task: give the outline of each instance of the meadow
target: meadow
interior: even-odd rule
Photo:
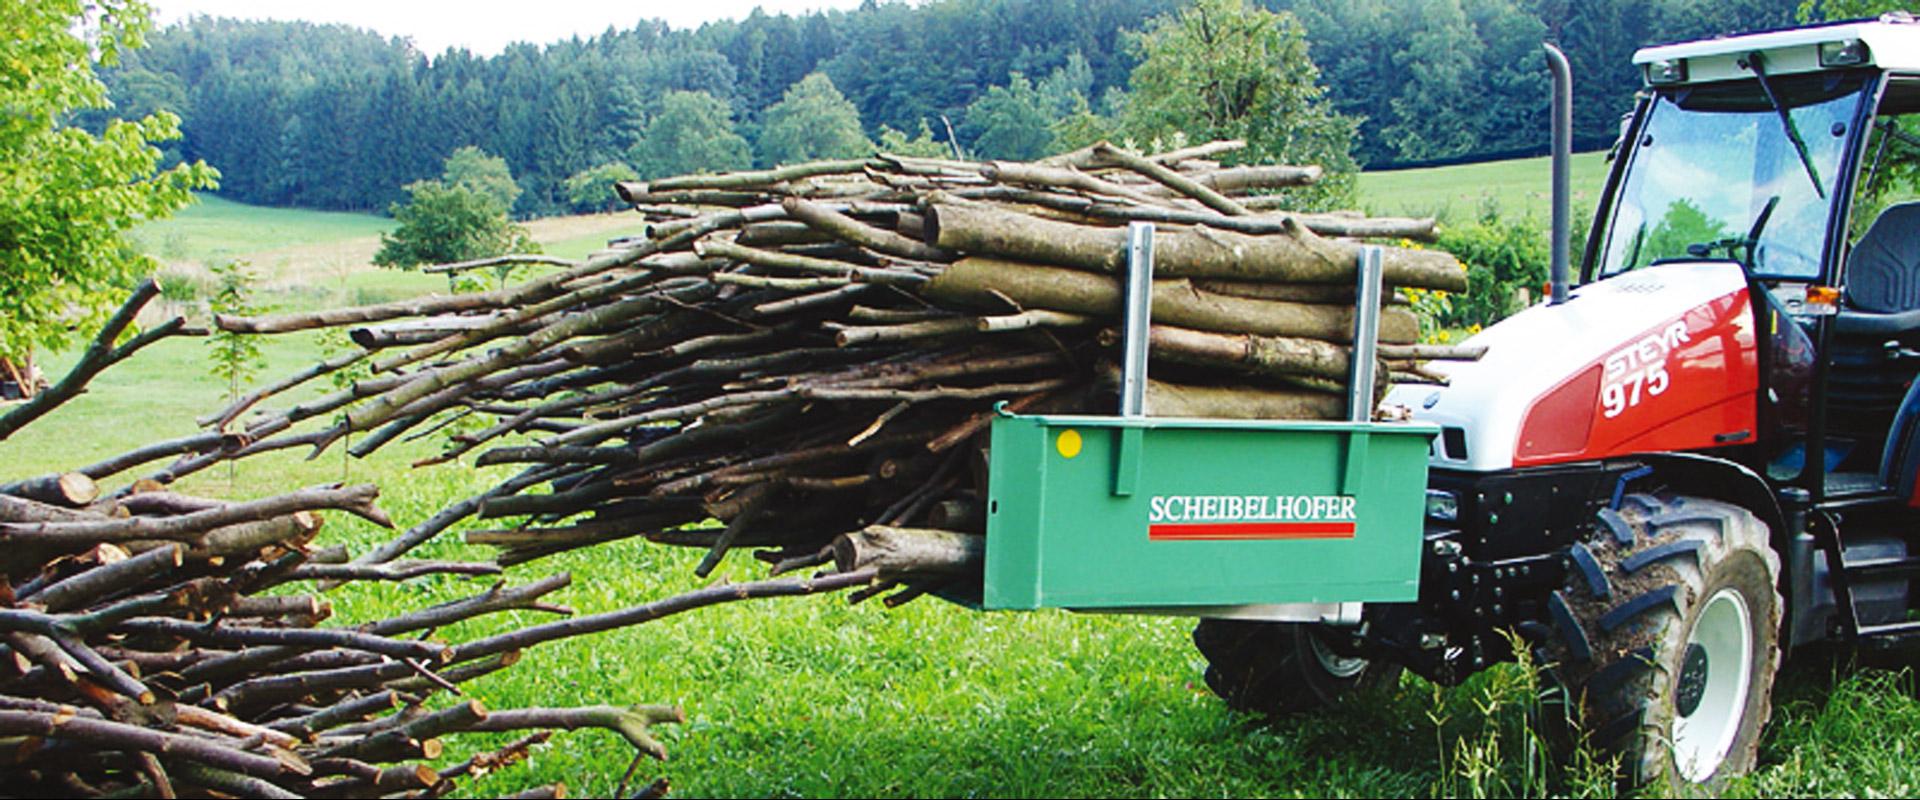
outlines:
[[[640,765],[635,783],[666,775],[677,794],[691,796],[1468,796],[1609,795],[1613,788],[1584,770],[1548,767],[1525,725],[1530,676],[1519,667],[1498,667],[1456,688],[1437,688],[1414,678],[1321,715],[1269,723],[1229,711],[1205,689],[1187,620],[1059,613],[976,613],[929,598],[895,609],[825,597],[735,604],[533,649],[519,666],[469,684],[470,695],[492,707],[613,703],[677,703],[690,721],[662,731],[671,760]],[[1920,712],[1910,673],[1844,669],[1845,658],[1816,655],[1797,660],[1782,676],[1759,771],[1731,788],[1734,796],[1909,796],[1920,792],[1920,765],[1910,755]],[[212,200],[139,235],[175,273],[190,275],[214,259],[244,258],[261,274],[265,301],[289,309],[445,289],[439,277],[329,264],[377,244],[381,218],[258,209]],[[229,387],[208,377],[205,343],[175,338],[100,376],[87,394],[0,445],[0,480],[71,466],[191,429],[193,417],[221,405]],[[404,526],[501,477],[465,464],[413,471],[406,464],[438,446],[430,439],[395,445],[366,460],[289,452],[195,475],[182,488],[200,494],[241,498],[329,481],[373,481],[383,487],[382,505]],[[700,586],[691,569],[700,554],[664,549],[633,540],[516,567],[509,575],[521,583],[565,570],[574,584],[554,598],[583,612],[610,610]],[[628,766],[632,750],[610,733],[562,732],[528,764],[463,788],[463,794],[498,794],[563,780],[576,795],[609,795]],[[1415,202],[1531,208],[1526,164],[1365,176],[1366,205]],[[337,620],[350,623],[379,609],[417,607],[472,593],[485,584],[440,577],[333,593]],[[580,256],[631,227],[615,216],[536,222],[549,252]],[[266,339],[262,376],[282,376],[318,358],[325,345],[305,333]],[[321,537],[365,549],[387,533],[336,514]],[[461,527],[422,548],[422,556],[485,556],[460,542]],[[746,580],[765,574],[759,563],[738,552],[719,571],[725,579]],[[470,738],[453,742],[449,759],[484,745]],[[56,375],[72,357],[55,355],[45,365]],[[463,639],[481,631],[463,627],[444,634]],[[1431,206],[1406,206],[1404,213],[1436,213]]]
[[[1471,219],[1491,212],[1508,219],[1525,216],[1545,222],[1551,213],[1550,158],[1540,157],[1470,164],[1362,173],[1357,181],[1361,206],[1373,215],[1433,216],[1444,222]],[[1570,160],[1573,217],[1590,216],[1611,165],[1604,151],[1575,153]]]

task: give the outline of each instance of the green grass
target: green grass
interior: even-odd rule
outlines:
[[[1044,613],[983,615],[927,599],[890,611],[875,603],[850,607],[838,596],[728,605],[583,639],[543,645],[513,669],[469,685],[470,696],[492,708],[607,703],[676,703],[687,710],[689,722],[661,730],[672,759],[642,765],[641,776],[667,776],[683,796],[1493,796],[1606,794],[1606,787],[1576,775],[1532,776],[1523,729],[1525,676],[1513,667],[1493,670],[1456,689],[1438,689],[1408,677],[1392,692],[1323,715],[1267,725],[1228,711],[1204,689],[1185,620]],[[1751,796],[1865,793],[1910,794],[1920,779],[1908,742],[1920,716],[1909,679],[1875,671],[1836,679],[1817,664],[1800,664],[1783,679],[1763,769],[1734,793]],[[0,446],[0,478],[36,473],[115,453],[122,444],[186,431],[192,416],[221,403],[225,389],[206,380],[200,343],[175,339],[100,377],[94,390]],[[433,445],[402,444],[364,461],[343,462],[336,450],[311,463],[294,452],[244,462],[231,484],[223,468],[187,480],[187,491],[218,496],[249,496],[332,480],[373,481],[383,486],[382,504],[405,526],[498,478],[500,473],[459,467],[413,471],[404,465]],[[515,581],[570,571],[575,584],[551,598],[589,613],[640,603],[704,585],[691,574],[698,554],[625,541],[518,567]],[[468,791],[493,795],[557,779],[584,796],[609,794],[632,753],[622,741],[602,731],[564,732],[528,764],[485,779]],[[338,623],[366,620],[478,592],[488,581],[434,578],[397,585],[354,586],[331,594]],[[310,339],[293,335],[269,340],[270,374],[284,373],[319,353]],[[364,549],[389,534],[343,515],[331,515],[322,539]],[[420,549],[424,557],[483,557],[459,541],[469,523]],[[762,575],[760,565],[738,553],[721,570],[736,581]],[[481,621],[440,632],[456,642],[497,630],[502,621]],[[450,759],[499,741],[497,737],[454,738]]]
[[[926,599],[895,610],[826,597],[735,604],[533,649],[517,667],[469,685],[470,695],[493,708],[609,703],[676,703],[687,709],[688,724],[661,729],[672,759],[640,766],[640,782],[665,775],[684,796],[1514,796],[1607,794],[1611,787],[1578,774],[1541,775],[1525,729],[1526,673],[1502,667],[1448,690],[1408,677],[1391,692],[1314,717],[1267,724],[1228,711],[1206,691],[1185,620],[1058,613],[982,614]],[[1812,658],[1784,672],[1759,771],[1730,792],[1739,796],[1910,795],[1920,788],[1920,766],[1911,744],[1920,713],[1909,674],[1831,669]],[[205,346],[198,341],[169,339],[97,378],[91,391],[0,445],[0,480],[79,465],[140,443],[189,432],[194,418],[223,404],[227,388],[206,377]],[[184,491],[224,497],[254,496],[333,480],[371,481],[383,486],[382,505],[404,526],[500,478],[501,471],[458,466],[414,471],[405,464],[435,448],[427,441],[397,444],[364,461],[345,461],[337,448],[312,462],[291,451],[204,472],[183,482]],[[691,574],[698,555],[629,541],[516,567],[516,582],[569,571],[574,585],[550,598],[588,613],[627,606],[704,585]],[[499,794],[558,779],[582,796],[609,794],[632,755],[625,743],[603,731],[563,732],[528,763],[463,788],[462,794]],[[477,592],[489,583],[438,577],[396,585],[354,585],[331,594],[339,624],[367,620]],[[294,334],[265,340],[266,376],[291,373],[321,354],[313,336]],[[337,293],[415,291],[402,273],[362,269],[343,273]],[[1483,186],[1485,166],[1419,175],[1430,196],[1467,195]],[[330,515],[321,538],[363,550],[390,535],[358,519]],[[470,522],[419,549],[417,556],[484,557],[460,541]],[[507,620],[480,620],[438,633],[453,642],[495,631]],[[742,552],[720,570],[735,581],[758,577],[763,568]],[[453,739],[449,763],[499,738]],[[332,302],[310,287],[287,302]],[[48,371],[57,375],[72,357],[48,357]],[[521,611],[522,625],[542,616]]]
[[[1544,222],[1551,212],[1550,159],[1543,157],[1485,163],[1364,173],[1359,176],[1358,191],[1362,207],[1373,215],[1435,216],[1446,222],[1479,216],[1490,205],[1504,216],[1530,215]],[[1575,215],[1590,214],[1604,183],[1609,163],[1604,160],[1605,152],[1576,153],[1571,160],[1572,207]]]
[[[217,195],[199,194],[196,202],[169,218],[139,227],[133,238],[154,257],[167,261],[215,261],[248,256],[300,245],[319,244],[376,236],[393,228],[392,220],[372,214],[254,206],[223,199]]]
[[[691,796],[997,796],[1051,794],[1097,796],[1401,795],[1433,793],[1446,773],[1440,742],[1478,741],[1487,724],[1475,708],[1476,689],[1435,694],[1414,681],[1368,705],[1271,727],[1229,712],[1204,689],[1185,620],[1059,614],[980,614],[928,599],[889,612],[876,602],[850,608],[839,596],[725,606],[533,650],[518,667],[471,684],[469,694],[491,708],[608,703],[675,703],[687,710],[689,723],[661,730],[672,760],[643,766],[642,776],[669,776],[679,794]],[[0,478],[44,472],[116,453],[123,443],[187,432],[192,417],[223,402],[225,389],[204,378],[204,350],[197,342],[172,339],[98,378],[93,390],[0,446]],[[333,480],[374,481],[383,487],[382,505],[404,526],[499,478],[501,470],[407,469],[406,462],[432,449],[425,442],[394,446],[365,461],[343,462],[336,450],[311,463],[292,452],[244,461],[231,481],[222,467],[185,480],[184,490],[210,496],[250,496]],[[691,574],[699,553],[663,549],[633,540],[515,568],[517,581],[570,571],[575,584],[551,598],[587,613],[628,606],[705,585]],[[591,731],[565,733],[527,765],[479,782],[471,792],[498,794],[557,779],[586,796],[609,794],[632,753],[618,737]],[[354,585],[330,595],[340,622],[372,619],[474,593],[488,582],[435,577],[399,585]],[[285,373],[319,354],[317,345],[298,334],[268,340],[269,374]],[[331,514],[322,539],[364,549],[389,535],[359,520]],[[421,557],[484,557],[461,542],[458,531],[487,524],[468,523],[416,551]],[[741,552],[721,569],[732,580],[753,579],[765,569]],[[500,629],[498,620],[469,623],[439,633],[452,642]],[[500,739],[470,737],[452,741],[451,760]]]

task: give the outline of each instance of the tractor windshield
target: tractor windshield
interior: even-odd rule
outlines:
[[[1634,147],[1605,234],[1598,274],[1605,276],[1671,259],[1727,258],[1742,262],[1756,275],[1808,279],[1818,277],[1825,234],[1843,154],[1868,79],[1864,74],[1828,74],[1776,76],[1768,79],[1777,107],[1759,80],[1669,88],[1656,95]]]

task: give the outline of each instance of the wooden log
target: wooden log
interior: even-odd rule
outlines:
[[[350,487],[330,486],[313,488],[271,498],[228,505],[178,517],[154,518],[141,517],[109,520],[25,523],[0,523],[0,537],[11,541],[61,543],[104,540],[117,541],[145,539],[198,539],[213,529],[297,512],[329,508],[344,510],[388,528],[393,523],[373,505],[379,491],[372,484]]]
[[[643,182],[617,182],[616,189],[623,200],[635,196],[696,189],[755,189],[786,182],[830,175],[858,174],[874,163],[868,159],[845,159],[839,160],[806,162],[767,170],[688,175]]]
[[[397,560],[378,564],[349,563],[345,564],[309,564],[296,567],[287,574],[287,580],[327,580],[331,581],[370,580],[397,582],[432,574],[487,575],[498,574],[501,570],[499,565],[459,561],[420,561]]]
[[[836,238],[881,252],[912,259],[930,261],[946,261],[954,257],[951,253],[888,230],[871,227],[826,206],[794,198],[788,198],[780,205],[790,216]]]
[[[528,627],[456,645],[454,661],[464,661],[521,649],[542,643],[640,624],[667,616],[717,604],[759,598],[810,595],[841,590],[870,583],[877,573],[869,569],[850,573],[838,573],[810,579],[774,580],[712,586],[637,606]]]
[[[227,504],[220,501],[190,496],[162,490],[152,491],[138,491],[113,501],[116,506],[132,515],[147,516],[179,516],[222,507]]]
[[[1282,234],[1257,236],[1204,228],[1158,232],[1155,237],[1155,274],[1159,276],[1312,283],[1352,283],[1359,245],[1320,237],[1291,219]],[[944,249],[1022,261],[1062,265],[1112,274],[1124,274],[1126,231],[1118,228],[1101,228],[1054,221],[974,204],[944,203],[930,207],[929,220],[935,244]],[[1450,255],[1440,251],[1385,248],[1384,273],[1387,284],[1457,291],[1466,290],[1465,269]]]
[[[1346,397],[1334,393],[1244,385],[1196,385],[1150,380],[1146,392],[1146,405],[1149,415],[1165,417],[1331,420],[1345,419]]]
[[[331,603],[324,598],[312,595],[241,596],[228,602],[225,611],[230,618],[251,618],[297,617],[311,619],[316,623],[330,616],[332,612]]]
[[[436,317],[424,319],[382,323],[348,329],[348,338],[358,346],[367,351],[432,343],[457,335],[489,327],[498,321],[492,316],[468,315],[455,317]],[[526,325],[506,328],[511,332],[523,333],[532,329]]]
[[[1213,186],[1206,185],[1205,178],[1215,177],[1210,174],[1199,180],[1183,175],[1157,162],[1113,146],[1106,141],[1094,145],[1094,151],[1102,160],[1123,166],[1174,191],[1191,198],[1216,211],[1233,216],[1244,216],[1250,213],[1245,207],[1225,196]]]
[[[984,307],[1002,306],[1009,298],[1021,308],[1040,308],[1112,319],[1120,313],[1123,296],[1119,279],[1078,270],[968,257],[956,263],[928,284],[922,294],[937,301]],[[1212,331],[1315,338],[1333,341],[1350,341],[1353,329],[1353,309],[1349,307],[1282,302],[1219,295],[1199,290],[1186,280],[1155,280],[1152,315],[1155,322]],[[1380,341],[1409,344],[1418,338],[1418,319],[1402,308],[1388,308],[1381,314]]]
[[[998,333],[1045,328],[1064,328],[1079,327],[1092,324],[1096,321],[1088,316],[1044,309],[1034,309],[1009,315],[979,317],[974,319],[978,331],[989,333]]]
[[[285,515],[220,527],[208,531],[202,538],[203,543],[190,550],[187,555],[192,558],[215,558],[240,555],[251,557],[263,548],[279,545],[297,546],[311,540],[312,536],[322,527],[322,518],[311,510],[300,510]]]
[[[1247,142],[1237,140],[1219,140],[1147,156],[1154,162],[1170,166],[1178,166],[1181,162],[1210,158],[1246,148]],[[1038,163],[1054,166],[1066,167],[1070,166],[1084,169],[1099,166],[1100,160],[1095,151],[1095,146],[1091,145],[1081,149],[1042,158]]]
[[[124,471],[159,459],[183,455],[236,450],[250,442],[251,437],[241,434],[224,433],[217,430],[148,444],[75,470],[97,481]]]
[[[580,262],[574,260],[536,254],[508,254],[459,262],[425,266],[420,268],[420,272],[434,274],[451,274],[485,268],[510,267],[528,265],[538,265],[571,268],[580,267]]]
[[[73,509],[0,493],[0,523],[29,523],[103,521],[109,518],[104,514],[88,510]]]
[[[1382,359],[1455,360],[1476,360],[1484,356],[1488,349],[1486,345],[1451,345],[1419,344],[1417,345],[1384,345],[1379,348],[1379,354]]]
[[[1323,170],[1320,166],[1255,165],[1229,168],[1203,173],[1194,179],[1212,189],[1227,194],[1234,194],[1263,189],[1274,189],[1317,184],[1323,175]]]
[[[1229,367],[1246,372],[1262,374],[1307,374],[1342,380],[1349,376],[1351,365],[1351,349],[1322,340],[1288,337],[1226,334],[1201,331],[1169,325],[1156,325],[1149,331],[1149,349],[1152,356],[1182,363]]]
[[[302,796],[265,779],[237,772],[189,762],[175,764],[171,767],[174,777],[185,784],[222,795],[235,797],[266,798],[270,800],[296,800]]]
[[[600,728],[618,733],[639,751],[657,759],[666,759],[666,750],[650,733],[650,726],[668,723],[685,724],[685,713],[675,706],[636,705],[627,707],[595,706],[572,708],[528,708],[503,710],[491,713],[461,730],[472,732],[506,732],[529,729],[561,729]]]
[[[1130,200],[1145,205],[1165,205],[1166,201],[1131,188],[1070,168],[1057,168],[1039,164],[995,161],[980,167],[980,173],[990,181],[1011,183],[1050,189],[1068,189]]]
[[[643,295],[600,306],[565,317],[486,354],[448,366],[421,370],[401,385],[373,398],[347,414],[346,431],[366,431],[406,413],[409,405],[430,395],[523,363],[545,349],[589,332],[660,310],[668,301],[654,295]]]
[[[0,493],[70,508],[80,508],[96,500],[100,494],[99,488],[93,479],[81,472],[62,472],[19,481],[0,486]]]
[[[398,318],[503,308],[512,305],[517,298],[514,293],[503,291],[447,295],[430,295],[374,305],[265,316],[247,316],[216,314],[214,320],[216,327],[233,333],[272,334],[376,322]]]
[[[21,598],[49,612],[63,612],[83,606],[133,587],[178,568],[184,563],[185,548],[178,543],[170,542],[130,558],[83,571]]]
[[[836,567],[842,572],[874,568],[882,579],[927,576],[978,576],[984,568],[985,537],[962,531],[871,525],[859,531],[837,537],[832,544]]]
[[[301,716],[273,721],[267,727],[302,738],[310,739],[316,734],[353,721],[365,719],[397,709],[406,703],[406,696],[392,690],[384,690],[367,695],[352,698]]]
[[[1293,217],[1310,230],[1323,236],[1352,238],[1407,239],[1429,242],[1437,240],[1436,220],[1432,218],[1362,218],[1325,214],[1301,214]]]
[[[842,347],[873,343],[891,343],[930,338],[945,338],[974,333],[979,330],[979,324],[974,318],[959,318],[955,317],[887,325],[870,325],[858,326],[827,323],[828,330],[835,330],[835,343]]]
[[[850,278],[869,283],[900,286],[911,288],[924,284],[926,277],[893,270],[879,269],[827,259],[817,258],[785,252],[747,247],[732,243],[713,241],[701,241],[694,244],[696,252],[702,255],[733,259],[769,268],[829,276]]]
[[[178,332],[186,326],[184,319],[176,318],[151,329],[116,347],[114,343],[133,323],[140,310],[161,293],[156,279],[149,278],[138,285],[133,293],[108,320],[69,372],[58,382],[0,416],[0,440],[4,440],[24,426],[78,395],[92,378],[108,367],[123,360],[148,344]]]
[[[833,237],[801,222],[786,221],[754,223],[743,228],[734,240],[735,244],[748,247],[767,248],[798,244],[816,244],[835,241]]]
[[[1198,225],[1250,234],[1286,233],[1287,220],[1293,220],[1319,235],[1337,237],[1407,239],[1429,242],[1436,238],[1436,221],[1431,218],[1353,218],[1340,215],[1265,213],[1242,216],[1228,216],[1213,211],[1159,206],[1140,206],[1101,202],[1089,198],[1051,193],[1001,185],[931,195],[934,202],[950,202],[958,200],[988,200],[1012,203],[1070,214],[1067,221],[1117,223],[1136,221],[1184,225]],[[1261,196],[1236,199],[1251,209],[1260,205]]]
[[[419,742],[467,730],[490,715],[481,701],[469,700],[440,711],[417,718],[376,734],[357,738],[337,746],[325,748],[315,753],[315,758],[342,758],[378,762],[396,761],[411,757]]]
[[[1218,294],[1259,299],[1311,303],[1352,305],[1355,301],[1354,287],[1340,284],[1308,284],[1196,279],[1192,282],[1198,289]],[[1383,292],[1382,302],[1386,305],[1408,305],[1408,301],[1395,292]]]

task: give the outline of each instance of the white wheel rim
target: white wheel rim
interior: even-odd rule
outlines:
[[[1695,685],[1700,697],[1692,712],[1682,716],[1679,700],[1686,680],[1674,675],[1676,706],[1671,735],[1676,765],[1681,775],[1693,783],[1705,782],[1719,769],[1731,749],[1746,710],[1753,660],[1753,639],[1750,613],[1743,595],[1731,588],[1723,588],[1708,599],[1688,638],[1688,653],[1698,647],[1705,654],[1706,674],[1703,683]],[[1683,653],[1683,673],[1687,654]]]
[[[1365,670],[1369,663],[1367,659],[1341,656],[1322,643],[1318,636],[1308,632],[1310,648],[1321,668],[1332,677],[1343,680],[1357,677]]]

